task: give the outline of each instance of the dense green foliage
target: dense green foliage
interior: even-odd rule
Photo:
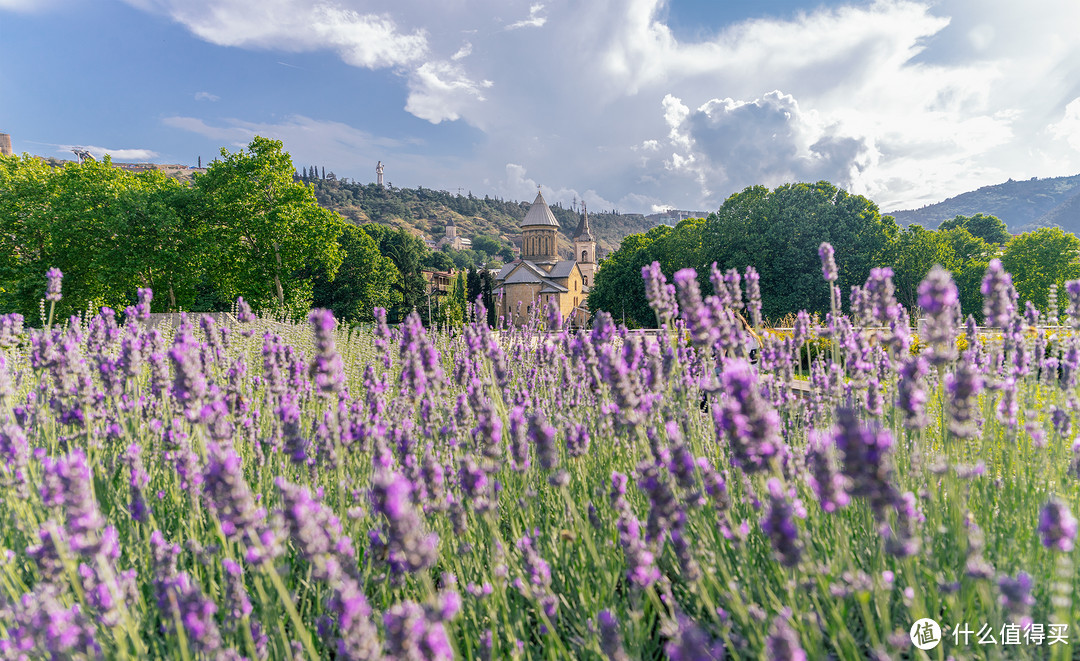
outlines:
[[[589,297],[590,310],[604,309],[621,320],[625,303],[627,318],[642,326],[655,325],[655,316],[645,302],[640,268],[656,260],[669,278],[678,268],[696,267],[704,286],[707,282],[708,266],[714,263],[722,270],[754,266],[760,273],[764,315],[772,319],[803,309],[814,312],[829,311],[828,289],[822,285],[817,249],[824,240],[836,246],[836,258],[841,267],[839,283],[843,291],[864,281],[872,265],[881,263],[900,232],[890,217],[882,217],[873,203],[864,197],[852,195],[827,183],[785,185],[772,191],[760,186],[752,187],[730,197],[718,211],[705,219],[687,219],[674,228],[660,228],[624,240],[622,248],[603,262]]]
[[[873,264],[887,265],[893,269],[897,300],[916,316],[918,312],[918,286],[935,263],[950,271],[957,285],[963,314],[981,319],[983,302],[980,284],[990,260],[998,256],[1012,276],[1022,304],[1028,300],[1045,313],[1051,284],[1063,291],[1065,281],[1080,276],[1080,240],[1058,228],[1044,228],[1012,237],[998,218],[981,214],[970,217],[959,216],[932,231],[916,224],[902,229],[866,198],[849,194],[825,182],[781,186],[773,191],[754,186],[730,197],[717,212],[704,219],[685,220],[674,228],[661,227],[625,238],[621,248],[604,260],[589,298],[590,310],[604,310],[634,326],[654,327],[656,318],[645,299],[640,269],[656,260],[668,279],[680,268],[696,267],[705,287],[709,268],[714,262],[720,270],[753,266],[760,272],[764,317],[775,320],[802,309],[823,314],[830,310],[827,287],[822,284],[817,248],[823,241],[833,244],[840,269],[838,283],[843,294],[865,281]]]
[[[1003,244],[1009,241],[1011,236],[1005,223],[995,216],[978,213],[971,217],[959,215],[952,219],[941,223],[938,229],[943,230],[948,230],[962,227],[966,229],[973,235],[991,244]]]
[[[33,322],[38,319],[39,303],[45,292],[45,271],[56,266],[65,274],[65,293],[55,313],[59,319],[104,305],[119,310],[135,302],[137,288],[152,288],[156,293],[153,311],[227,311],[239,295],[256,309],[300,317],[313,305],[332,309],[340,320],[371,321],[374,307],[386,308],[393,323],[427,302],[423,268],[455,268],[455,258],[467,266],[490,259],[487,253],[433,252],[410,230],[372,223],[357,227],[319,204],[312,186],[296,178],[292,161],[280,142],[256,137],[246,149],[226,151],[190,182],[179,182],[156,171],[134,174],[112,167],[110,160],[62,164],[29,157],[0,157],[0,311],[17,311]],[[479,237],[479,247],[509,256],[509,245],[491,237]]]

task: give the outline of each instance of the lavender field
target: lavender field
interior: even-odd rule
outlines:
[[[587,331],[566,330],[557,316],[542,315],[523,329],[495,329],[473,322],[447,332],[426,331],[415,314],[398,328],[342,329],[327,311],[313,311],[307,325],[258,319],[240,300],[234,322],[217,327],[211,320],[151,328],[147,290],[127,312],[44,322],[44,329],[26,329],[19,315],[0,316],[0,546],[0,653],[4,658],[337,659],[715,659],[1074,658],[1079,584],[1075,570],[1080,442],[1074,442],[1080,355],[1080,283],[1068,283],[1065,314],[1023,308],[996,260],[984,279],[985,327],[960,319],[956,288],[946,271],[934,269],[920,287],[921,330],[893,298],[889,269],[879,269],[819,323],[802,313],[789,331],[765,330],[757,352],[737,315],[761,323],[755,273],[711,273],[711,289],[688,269],[668,284],[655,266],[643,274],[649,299],[665,329],[655,334],[630,333],[601,312]],[[830,248],[822,248],[824,289],[837,279]],[[61,276],[53,272],[47,306],[62,296]],[[938,641],[914,624],[925,618],[939,624]]]

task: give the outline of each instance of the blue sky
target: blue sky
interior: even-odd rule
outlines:
[[[884,210],[915,207],[1004,179],[1071,175],[1080,171],[1080,2],[975,0],[815,2],[792,0],[437,0],[393,3],[358,0],[0,0],[0,132],[11,133],[15,151],[70,158],[73,145],[112,154],[115,160],[194,164],[245,145],[256,134],[282,139],[298,168],[311,163],[359,181],[373,181],[375,162],[384,161],[389,183],[529,200],[541,183],[549,200],[585,199],[591,208],[647,213],[665,207],[710,211],[746,185],[827,179],[878,202]]]

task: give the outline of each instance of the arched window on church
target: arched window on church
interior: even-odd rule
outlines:
[[[587,250],[583,250],[581,254],[581,260],[582,262],[586,262],[588,261],[587,256]]]
[[[582,275],[582,282],[583,286],[588,286],[587,280],[587,276]]]

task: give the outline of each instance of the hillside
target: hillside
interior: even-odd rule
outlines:
[[[381,187],[373,183],[366,184],[323,178],[304,179],[312,185],[320,205],[336,212],[356,223],[373,222],[408,229],[419,236],[437,241],[444,236],[447,220],[454,219],[459,237],[472,238],[483,235],[495,237],[507,245],[520,237],[520,224],[532,201],[507,201],[489,196],[477,197],[470,193],[463,195],[420,187],[416,189]],[[646,231],[660,223],[639,214],[624,214],[589,210],[590,225],[602,256],[614,251],[625,236]],[[550,207],[559,223],[562,234],[568,239],[576,228],[579,220],[578,213],[555,203]],[[563,250],[569,255],[568,241]]]
[[[935,229],[944,221],[959,215],[970,216],[977,213],[992,214],[1005,222],[1011,232],[1015,233],[1042,226],[1057,225],[1070,232],[1080,233],[1080,174],[1068,177],[1038,178],[1022,181],[1010,180],[1004,183],[983,187],[916,210],[889,211],[901,225],[919,224],[929,229]]]

